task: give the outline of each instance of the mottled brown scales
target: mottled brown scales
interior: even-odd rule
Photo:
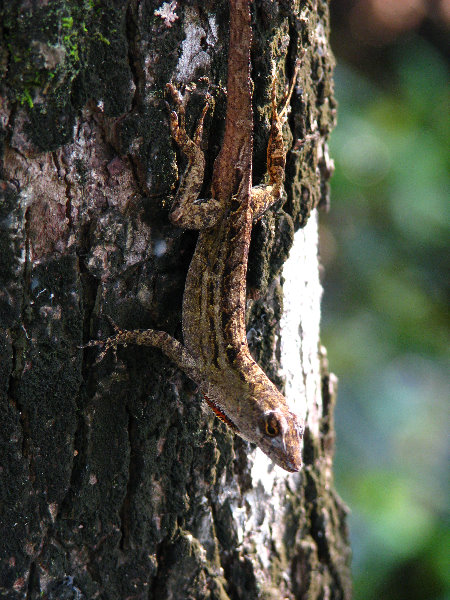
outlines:
[[[288,471],[298,471],[301,465],[301,446],[302,430],[296,415],[289,410],[286,400],[250,355],[246,338],[245,317],[247,261],[253,221],[259,218],[282,194],[286,153],[283,145],[282,126],[296,79],[297,68],[281,113],[277,112],[274,84],[272,95],[272,122],[267,155],[269,184],[251,188],[253,123],[251,106],[250,59],[251,32],[249,0],[230,0],[230,41],[228,65],[227,108],[224,141],[214,166],[211,198],[205,202],[197,202],[203,182],[205,161],[201,146],[204,120],[213,100],[208,96],[192,140],[186,132],[184,106],[175,86],[168,84],[167,89],[176,108],[170,115],[171,133],[179,148],[188,158],[188,167],[182,177],[170,216],[172,223],[184,228],[198,229],[200,233],[187,276],[183,300],[183,345],[166,333],[152,330],[142,331],[119,331],[106,341],[104,352],[119,345],[131,343],[158,347],[191,378],[197,383],[208,404],[218,416],[242,437],[256,444],[275,462]]]

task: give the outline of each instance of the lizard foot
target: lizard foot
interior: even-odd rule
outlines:
[[[214,103],[212,96],[208,92],[205,96],[205,104],[197,124],[192,140],[189,137],[186,131],[185,112],[184,104],[180,94],[173,84],[167,83],[166,88],[176,106],[176,111],[170,111],[170,126],[172,136],[180,146],[182,150],[186,152],[186,148],[192,143],[199,148],[202,142],[203,132],[204,120],[209,109]],[[170,110],[170,105],[166,102],[169,109]]]
[[[126,341],[126,332],[120,329],[119,327],[109,315],[106,315],[108,319],[115,331],[115,335],[109,337],[105,340],[92,340],[85,345],[80,347],[83,348],[100,346],[104,346],[104,348],[100,353],[95,362],[95,364],[102,362],[107,353],[112,349],[113,351],[115,362],[117,362],[117,349],[118,345],[127,345]]]

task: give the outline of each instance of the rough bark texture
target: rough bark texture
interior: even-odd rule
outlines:
[[[281,599],[350,598],[349,553],[344,507],[332,489],[334,387],[318,348],[320,288],[317,278],[317,245],[315,207],[326,201],[329,166],[325,140],[334,122],[332,59],[328,45],[328,9],[325,0],[256,1],[253,6],[252,76],[254,83],[254,183],[260,183],[265,171],[265,149],[269,132],[271,69],[275,63],[281,85],[290,77],[297,55],[303,58],[290,123],[285,210],[272,211],[254,229],[248,279],[248,328],[251,351],[272,379],[296,400],[306,420],[303,472],[292,476],[273,466],[205,410],[190,381],[156,350],[126,347],[97,365],[95,349],[83,350],[80,345],[109,331],[106,314],[125,328],[158,328],[180,337],[182,287],[197,234],[176,230],[166,219],[183,160],[171,141],[164,92],[167,81],[191,85],[187,122],[192,126],[201,111],[204,93],[208,88],[216,100],[215,113],[206,122],[207,178],[220,146],[226,106],[228,11],[227,1],[170,2],[95,0],[36,2],[10,0],[2,10],[0,70],[2,81],[0,104],[2,159],[0,217],[0,587],[2,599]],[[301,311],[294,334],[283,309],[282,267],[299,227],[293,255],[297,264]],[[289,335],[301,342],[290,367]]]

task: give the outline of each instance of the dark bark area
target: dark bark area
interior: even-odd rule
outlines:
[[[164,90],[167,82],[189,85],[188,125],[192,129],[201,110],[206,89],[215,97],[215,112],[206,121],[207,174],[203,194],[208,195],[213,162],[219,152],[225,117],[228,27],[228,2],[116,2],[112,0],[38,3],[9,1],[1,13],[0,102],[2,171],[0,185],[0,597],[10,599],[213,599],[350,598],[349,551],[344,508],[334,491],[332,478],[334,385],[322,356],[320,369],[309,372],[299,355],[298,370],[315,380],[315,392],[305,391],[306,425],[303,471],[291,476],[264,463],[268,478],[258,477],[261,455],[236,436],[203,407],[192,383],[156,350],[125,347],[98,363],[96,350],[80,346],[109,332],[108,314],[123,328],[158,328],[181,339],[181,303],[184,281],[197,234],[178,230],[167,221],[170,201],[185,163],[171,141]],[[265,173],[265,155],[270,122],[270,92],[273,63],[278,74],[279,98],[299,55],[303,61],[285,139],[289,147],[285,205],[265,216],[254,229],[248,279],[248,327],[251,352],[281,389],[286,383],[280,372],[280,322],[283,300],[281,271],[296,230],[306,225],[313,209],[326,202],[330,167],[325,143],[336,116],[331,84],[333,61],[328,45],[328,9],[325,0],[266,2],[259,0],[253,4],[252,78],[254,83],[254,183],[260,183]],[[319,342],[301,327],[302,347],[311,346],[318,365]],[[304,298],[318,308],[321,286],[306,286]]]

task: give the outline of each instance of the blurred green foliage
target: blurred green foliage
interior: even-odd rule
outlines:
[[[336,419],[337,427],[336,481],[338,490],[351,510],[349,518],[353,552],[354,600],[443,600],[450,595],[447,463],[448,455],[448,314],[447,310],[448,274],[445,250],[449,237],[448,202],[448,158],[449,130],[448,73],[442,56],[419,36],[411,36],[393,48],[393,81],[389,89],[379,87],[343,64],[336,68],[336,93],[339,104],[339,121],[330,143],[336,169],[332,182],[332,205],[330,214],[321,218],[322,260],[325,266],[323,320],[323,339],[328,349],[331,368],[340,378]]]

